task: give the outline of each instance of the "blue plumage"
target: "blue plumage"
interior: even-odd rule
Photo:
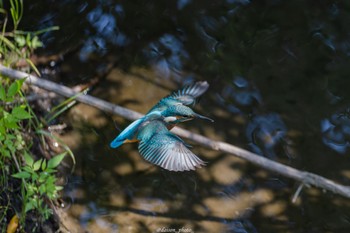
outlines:
[[[144,117],[141,118],[133,122],[126,128],[110,143],[110,147],[112,148],[116,148],[123,144],[126,140],[133,140],[135,137],[138,129],[144,120],[146,118]]]
[[[175,124],[196,118],[206,119],[212,121],[211,119],[196,113],[186,105],[194,105],[197,98],[201,95],[208,89],[209,85],[206,81],[202,82],[198,82],[192,85],[177,91],[162,99],[143,117],[133,122],[125,129],[110,143],[110,147],[116,148],[125,143],[138,141],[139,145],[138,149],[143,158],[148,161],[165,169],[172,171],[178,171],[193,170],[197,167],[201,166],[205,163],[189,150],[187,146],[182,139],[169,131]]]
[[[156,119],[140,129],[137,137],[140,141],[139,146],[139,151],[142,156],[148,161],[165,169],[172,171],[182,171],[193,170],[197,167],[204,165],[204,162],[189,150],[186,146],[182,139],[177,136],[169,131],[166,126],[164,121],[161,119]]]

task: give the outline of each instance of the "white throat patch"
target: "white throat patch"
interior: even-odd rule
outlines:
[[[164,121],[168,123],[168,122],[172,122],[177,120],[177,118],[173,116],[168,116],[170,117],[166,117],[165,116]]]

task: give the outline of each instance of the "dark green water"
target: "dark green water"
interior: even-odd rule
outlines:
[[[216,120],[214,124],[198,121],[185,123],[184,127],[212,138],[228,142],[299,169],[313,172],[345,185],[350,183],[350,157],[349,153],[350,125],[349,113],[350,87],[350,4],[336,1],[247,1],[243,0],[211,1],[110,1],[90,2],[76,1],[39,1],[27,3],[22,26],[29,30],[58,25],[60,30],[44,34],[42,38],[46,46],[40,53],[41,57],[54,55],[55,62],[44,62],[39,66],[47,78],[72,86],[98,78],[98,82],[90,94],[144,113],[164,95],[196,80],[207,80],[211,86],[195,110]],[[350,201],[333,194],[314,189],[304,189],[295,203],[291,201],[299,183],[265,171],[227,154],[214,152],[194,144],[193,151],[208,162],[207,166],[195,172],[175,173],[164,171],[146,163],[139,157],[136,146],[126,145],[117,150],[109,149],[109,143],[129,122],[79,104],[64,117],[69,126],[62,136],[72,147],[77,158],[77,169],[69,178],[64,197],[70,204],[67,210],[72,218],[89,232],[159,232],[163,230],[186,228],[194,232],[350,232]]]

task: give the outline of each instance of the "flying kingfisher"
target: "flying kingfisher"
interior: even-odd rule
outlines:
[[[206,81],[203,82],[197,82],[190,86],[185,87],[163,98],[143,117],[133,122],[116,137],[110,144],[111,148],[116,148],[125,143],[139,142],[139,152],[146,160],[165,169],[173,171],[178,171],[193,170],[205,163],[190,151],[182,139],[169,131],[178,123],[194,119],[195,118],[205,119],[214,122],[209,118],[196,113],[186,105],[194,105],[197,98],[201,95],[208,89],[209,85]]]

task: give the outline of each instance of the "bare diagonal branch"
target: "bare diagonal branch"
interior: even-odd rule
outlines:
[[[350,187],[335,183],[335,182],[326,178],[306,171],[301,171],[292,167],[276,162],[225,142],[215,141],[204,136],[187,131],[176,126],[172,131],[182,137],[192,140],[197,143],[209,148],[231,154],[248,161],[267,170],[280,174],[284,176],[298,181],[307,186],[311,185],[341,195],[350,199]],[[68,87],[46,80],[38,78],[32,75],[5,67],[0,64],[0,74],[13,79],[19,79],[26,78],[26,83],[32,85],[33,85],[69,98],[77,94],[77,92]],[[134,120],[140,118],[142,114],[123,107],[119,106],[89,95],[77,95],[76,100],[97,108],[103,111],[119,115],[129,120]]]

